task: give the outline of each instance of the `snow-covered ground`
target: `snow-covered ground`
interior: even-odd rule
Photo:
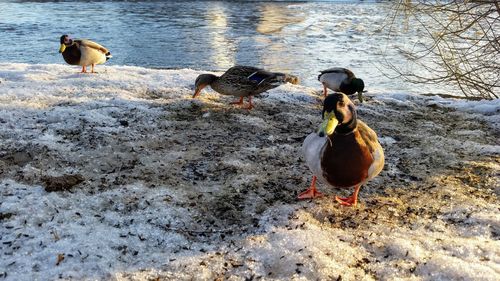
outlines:
[[[308,187],[311,176],[299,151],[304,137],[319,126],[321,108],[320,89],[287,84],[254,99],[255,109],[250,111],[228,104],[233,98],[219,95],[207,88],[198,99],[192,99],[194,78],[201,72],[190,70],[158,70],[121,66],[97,66],[98,74],[78,74],[79,68],[62,65],[2,64],[0,71],[0,280],[226,280],[500,280],[500,212],[499,207],[500,141],[500,101],[470,101],[378,91],[367,93],[367,102],[358,106],[359,116],[377,132],[386,153],[386,165],[382,174],[361,189],[359,207],[346,209],[333,202],[332,197],[336,193],[347,195],[352,190],[333,190],[319,185],[329,196],[315,201],[296,201],[297,194]]]

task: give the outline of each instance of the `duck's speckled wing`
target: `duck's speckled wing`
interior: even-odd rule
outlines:
[[[220,77],[228,76],[247,77],[256,72],[262,70],[262,69],[250,66],[235,66],[230,68]]]
[[[247,66],[236,66],[229,69],[214,82],[211,87],[218,92],[224,94],[242,97],[247,96],[256,95],[276,87],[285,82],[285,74],[270,72],[258,68]]]
[[[362,121],[358,120],[358,129],[361,136],[363,140],[369,149],[371,154],[373,158],[373,162],[368,171],[368,180],[373,178],[380,173],[383,168],[385,162],[383,149],[380,144],[377,137],[376,133]]]

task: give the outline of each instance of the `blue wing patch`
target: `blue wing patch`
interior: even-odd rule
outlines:
[[[258,72],[255,72],[249,76],[248,77],[249,80],[252,81],[259,83],[260,83],[267,78],[268,78],[268,75],[263,74]]]

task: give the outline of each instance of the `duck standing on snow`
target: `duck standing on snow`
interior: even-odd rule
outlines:
[[[82,73],[86,73],[86,67],[91,64],[91,73],[94,73],[94,66],[97,64],[101,64],[105,62],[112,57],[110,52],[104,47],[99,44],[89,40],[85,39],[77,39],[73,40],[67,35],[62,35],[60,39],[61,45],[59,51],[62,55],[67,64],[74,65],[78,65],[82,66]]]
[[[280,85],[289,82],[293,84],[298,84],[299,79],[295,76],[283,73],[271,72],[251,66],[234,66],[227,70],[224,74],[219,77],[212,74],[202,74],[197,77],[195,83],[195,91],[193,98],[197,97],[203,88],[205,88],[209,84],[213,90],[221,94],[235,96],[241,98],[236,102],[231,103],[242,105],[244,97],[248,97],[249,103],[248,109],[253,109],[252,96],[256,95],[279,86]]]
[[[356,206],[359,189],[365,183],[379,174],[384,166],[384,152],[378,141],[376,133],[363,122],[357,119],[356,111],[353,102],[343,93],[334,93],[325,98],[323,108],[323,122],[319,132],[308,135],[304,142],[302,147],[307,164],[314,175],[309,189],[299,195],[299,199],[313,198],[323,196],[323,194],[317,191],[315,184],[317,179],[334,187],[343,188],[349,188],[354,187],[354,193],[346,198],[334,197],[340,204],[348,206]]]
[[[347,95],[354,95],[357,91],[359,101],[363,103],[362,93],[364,89],[364,83],[362,79],[356,78],[353,72],[348,69],[344,68],[335,67],[329,69],[323,70],[318,77],[318,79],[323,85],[323,94],[326,98],[328,88],[336,92],[341,92]]]

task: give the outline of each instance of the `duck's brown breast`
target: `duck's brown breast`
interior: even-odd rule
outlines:
[[[373,157],[364,141],[358,131],[357,129],[353,133],[345,135],[334,134],[330,137],[331,143],[327,143],[322,155],[321,164],[323,172],[323,176],[332,186],[339,187],[351,187],[359,184],[368,179],[368,170],[373,161]]]
[[[67,63],[71,65],[79,65],[81,57],[81,52],[77,46],[76,45],[72,45],[72,46],[66,48],[62,55],[66,63]]]

